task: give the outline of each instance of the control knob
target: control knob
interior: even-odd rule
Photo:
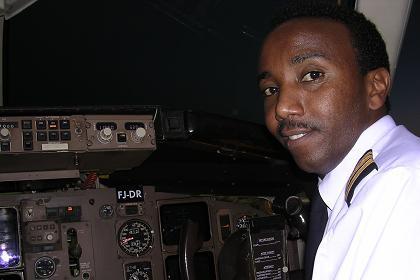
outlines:
[[[10,138],[10,130],[6,128],[2,128],[0,131],[0,139],[3,140],[9,140]]]
[[[102,142],[110,142],[112,138],[112,132],[111,128],[107,127],[105,128],[103,128],[99,133],[99,140]]]
[[[132,140],[136,143],[139,143],[143,139],[146,134],[146,129],[142,127],[138,127],[136,130],[131,133]]]
[[[142,138],[146,135],[146,131],[145,128],[141,127],[138,127],[135,132],[137,138]]]

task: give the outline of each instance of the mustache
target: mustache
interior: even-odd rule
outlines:
[[[286,128],[289,129],[299,128],[312,129],[314,130],[317,129],[318,125],[312,121],[303,120],[283,119],[279,121],[278,130],[281,136],[281,134],[282,130]]]

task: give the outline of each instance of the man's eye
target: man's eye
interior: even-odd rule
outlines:
[[[320,78],[324,75],[322,72],[316,71],[311,71],[307,73],[303,76],[302,80],[303,82],[307,82],[316,80]]]
[[[279,91],[280,90],[276,87],[269,87],[267,88],[262,91],[263,95],[264,96],[266,97],[274,95],[278,93]]]

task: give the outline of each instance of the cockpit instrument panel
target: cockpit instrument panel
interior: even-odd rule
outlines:
[[[267,215],[262,211],[247,205],[230,202],[211,196],[195,196],[156,192],[153,186],[132,186],[130,190],[142,192],[143,201],[131,202],[118,202],[118,188],[72,189],[38,193],[9,194],[0,196],[1,252],[0,277],[20,277],[16,279],[42,279],[59,280],[70,279],[91,280],[95,279],[108,280],[180,279],[179,258],[180,230],[189,218],[197,223],[203,242],[195,255],[195,261],[206,279],[217,279],[217,257],[223,245],[225,234],[236,230],[235,224],[245,214],[250,217]]]

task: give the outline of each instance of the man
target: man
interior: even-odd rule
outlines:
[[[389,63],[385,45],[375,26],[359,13],[334,6],[312,4],[289,7],[280,13],[273,28],[266,37],[261,50],[259,68],[259,87],[264,97],[266,125],[270,131],[292,155],[299,167],[308,172],[315,173],[319,176],[319,193],[321,197],[317,205],[326,205],[325,221],[310,221],[310,232],[307,243],[314,243],[314,238],[311,228],[321,227],[319,241],[315,243],[313,257],[306,253],[306,279],[420,279],[420,140],[402,126],[397,126],[388,113],[388,96],[390,89]]]

